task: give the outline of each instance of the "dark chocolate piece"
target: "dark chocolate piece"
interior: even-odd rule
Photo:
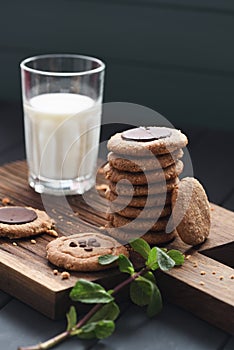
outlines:
[[[83,248],[86,247],[86,243],[81,243],[80,242],[79,247]]]
[[[140,128],[136,128],[124,131],[121,135],[122,139],[132,141],[143,142],[147,142],[164,138],[168,137],[171,135],[171,131],[167,128],[149,127],[138,127]]]
[[[72,241],[73,242],[70,242],[69,246],[72,247],[77,247],[77,244],[76,243]]]
[[[94,242],[90,245],[93,247],[99,247],[102,245],[98,242]]]
[[[93,248],[91,247],[85,247],[84,250],[88,252],[94,251],[93,250]]]
[[[37,219],[37,213],[33,210],[27,208],[14,206],[16,207],[6,207],[0,208],[0,223],[9,224],[23,224],[31,222]]]
[[[78,240],[78,243],[81,244],[85,244],[86,246],[86,240]]]

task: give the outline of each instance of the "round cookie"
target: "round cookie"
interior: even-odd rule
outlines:
[[[120,196],[129,196],[129,194],[131,194],[136,197],[140,196],[144,196],[165,193],[165,191],[170,192],[172,191],[174,187],[178,184],[179,180],[178,177],[174,177],[176,178],[167,181],[155,183],[156,184],[150,184],[150,186],[148,189],[148,185],[130,185],[129,183],[125,184],[120,182],[116,183],[111,181],[109,181],[109,189],[116,194]]]
[[[174,152],[158,156],[152,155],[152,157],[141,158],[139,157],[127,157],[121,156],[112,152],[108,153],[108,160],[110,165],[120,171],[135,172],[142,172],[149,171],[157,169],[166,168],[171,165],[175,164],[176,160],[182,158],[184,153],[182,149],[178,149],[174,151]]]
[[[144,233],[150,230],[153,231],[161,231],[165,230],[168,222],[168,217],[164,217],[160,218],[155,222],[155,219],[144,219],[146,220],[140,219],[130,219],[117,214],[118,213],[113,213],[115,214],[109,214],[108,217],[109,220],[114,227],[124,227],[130,231],[139,231],[143,233]]]
[[[47,232],[54,228],[54,221],[43,211],[29,207],[10,206],[12,207],[0,207],[0,237],[16,238],[15,239],[19,238],[32,236]]]
[[[63,236],[52,241],[46,246],[48,260],[55,265],[73,271],[97,271],[106,269],[115,266],[116,264],[105,265],[105,266],[99,264],[98,257],[107,254],[118,255],[123,254],[128,257],[128,250],[113,238],[99,233],[81,233],[65,237]]]
[[[133,232],[127,232],[119,228],[116,228],[110,225],[107,229],[108,232],[112,237],[125,243],[130,241],[131,239],[140,237],[142,238],[151,245],[157,245],[164,244],[169,242],[175,238],[177,234],[176,230],[174,230],[170,233],[165,233],[165,231],[154,232],[150,231],[146,232],[145,234],[141,235],[141,233],[135,231]]]
[[[121,133],[118,133],[111,137],[107,145],[108,150],[118,154],[127,155],[138,156],[149,156],[150,152],[154,154],[163,154],[170,153],[174,151],[179,148],[182,148],[186,146],[188,141],[186,136],[178,130],[170,128],[162,127],[141,127],[133,129],[127,130]]]
[[[171,194],[167,193],[165,198],[165,194],[152,195],[148,196],[142,196],[134,197],[117,195],[109,189],[105,192],[105,197],[110,201],[122,206],[129,206],[137,208],[140,207],[142,208],[145,207],[147,201],[147,207],[155,206],[166,205],[171,203]]]
[[[181,239],[186,243],[190,245],[196,245],[200,244],[205,241],[209,234],[210,230],[211,223],[210,212],[210,207],[208,199],[205,191],[199,181],[190,177],[188,177],[181,180],[180,182],[175,188],[172,193],[173,219],[176,224],[178,223],[177,228],[178,233]]]
[[[164,217],[170,215],[172,210],[170,205],[163,207],[164,206],[145,208],[137,208],[129,206],[125,207],[124,209],[122,206],[120,210],[120,206],[113,203],[111,203],[110,208],[111,212],[114,213],[112,212],[118,213],[118,215],[128,218],[134,219],[136,218],[140,215],[141,219],[154,219],[160,216],[160,217]]]
[[[161,182],[164,180],[169,180],[174,178],[178,176],[183,170],[183,162],[179,160],[176,163],[162,170],[146,172],[135,173],[120,171],[112,167],[108,164],[105,165],[104,170],[105,175],[106,179],[107,179],[113,182],[118,182],[121,180],[125,180],[129,181],[132,185],[142,185],[154,183]]]

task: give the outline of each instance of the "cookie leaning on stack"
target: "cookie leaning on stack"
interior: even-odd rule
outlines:
[[[175,236],[176,230],[165,234],[165,229],[171,213],[171,194],[173,189],[178,183],[178,177],[183,170],[183,163],[180,159],[184,156],[182,148],[187,145],[187,137],[178,130],[162,127],[140,127],[115,134],[108,142],[107,146],[109,151],[107,164],[104,168],[105,176],[109,181],[109,188],[106,192],[106,198],[110,201],[110,205],[108,217],[109,221],[108,230],[113,237],[126,241],[137,236],[142,236],[149,244],[158,244],[170,241]]]

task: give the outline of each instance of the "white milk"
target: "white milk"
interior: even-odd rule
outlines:
[[[26,149],[29,168],[31,174],[40,179],[67,180],[79,178],[88,178],[93,174],[96,163],[99,141],[101,110],[100,104],[95,104],[93,99],[83,95],[68,93],[50,93],[36,96],[31,99],[28,104],[24,104],[25,122],[25,129]]]

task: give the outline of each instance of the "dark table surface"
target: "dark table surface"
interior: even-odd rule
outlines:
[[[186,311],[164,300],[164,307],[162,313],[154,319],[148,319],[143,310],[127,302],[122,304],[122,312],[117,324],[115,333],[107,340],[82,342],[76,339],[71,339],[56,348],[61,350],[90,349],[102,350],[129,349],[139,350],[164,349],[179,350],[183,349],[190,350],[234,350],[234,337],[198,318]],[[234,182],[233,178],[234,170],[234,131],[184,127],[183,131],[189,136],[189,149],[194,169],[194,174],[204,185],[208,194],[210,201],[234,211]],[[28,345],[43,341],[61,331],[65,328],[65,321],[52,321],[23,303],[0,291],[0,349],[9,350],[15,350],[20,345]],[[8,103],[0,103],[1,126],[0,131],[0,164],[25,158],[22,125],[22,118],[19,106]]]

